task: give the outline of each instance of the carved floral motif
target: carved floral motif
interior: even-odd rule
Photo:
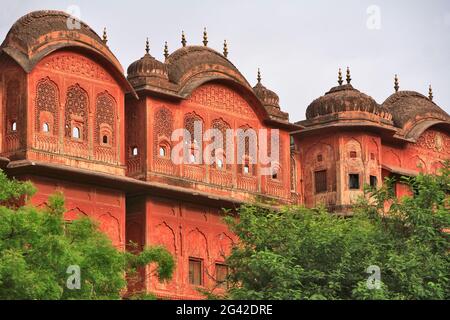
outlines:
[[[190,101],[209,107],[215,110],[222,111],[228,114],[234,114],[241,118],[243,117],[248,118],[255,119],[256,117],[255,113],[251,107],[244,98],[243,98],[237,93],[222,85],[214,84],[208,84],[210,85],[205,85],[197,89],[190,98]]]
[[[93,79],[110,82],[113,82],[113,80],[106,70],[96,64],[90,60],[86,58],[79,56],[71,54],[61,54],[49,58],[44,64],[45,67],[48,68],[66,73],[69,73]]]

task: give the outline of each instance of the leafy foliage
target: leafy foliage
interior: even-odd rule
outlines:
[[[63,217],[65,211],[63,195],[57,194],[49,198],[47,208],[39,209],[29,205],[0,206],[0,299],[119,299],[126,286],[125,274],[136,273],[136,269],[152,262],[158,263],[157,273],[161,281],[170,279],[174,268],[174,260],[168,251],[161,247],[147,247],[139,255],[117,250],[107,236],[100,232],[96,223],[88,218],[81,218],[71,222],[66,222]],[[0,200],[6,203],[33,195],[34,189],[30,183],[10,180],[0,170]],[[67,285],[67,279],[72,274],[67,273],[68,266],[79,266],[81,274],[81,288],[70,290]]]
[[[330,214],[323,208],[309,209],[301,207],[287,207],[277,211],[253,205],[242,206],[239,211],[239,220],[229,217],[227,222],[240,240],[227,260],[230,267],[230,288],[226,297],[236,299],[450,299],[449,281],[450,275],[449,252],[449,202],[450,184],[449,165],[445,164],[440,175],[422,175],[412,178],[404,178],[402,182],[408,184],[416,194],[396,200],[391,186],[394,181],[388,181],[378,190],[367,189],[367,196],[358,203],[351,218]],[[367,268],[374,265],[380,268],[381,282],[378,289],[369,289]]]

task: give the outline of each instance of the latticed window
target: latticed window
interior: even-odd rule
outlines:
[[[169,143],[173,130],[173,117],[171,111],[165,107],[161,107],[156,111],[154,119],[154,128],[153,132],[154,136],[155,154],[157,154],[161,157],[167,157],[171,147],[170,142]],[[163,140],[165,145],[161,145]]]
[[[316,171],[314,175],[315,179],[315,193],[320,193],[327,192],[327,172],[326,170],[322,170],[320,171]]]
[[[111,95],[105,92],[98,95],[96,103],[96,127],[95,140],[98,144],[101,136],[102,145],[113,145],[114,143],[113,139],[115,132],[115,118],[116,104],[114,99]],[[106,129],[111,136],[110,138],[102,132]]]
[[[58,109],[59,105],[59,94],[58,89],[55,83],[48,79],[41,79],[38,83],[36,89],[36,118],[35,127],[38,132],[42,127],[42,132],[51,133],[51,129],[56,135],[58,130],[59,119],[58,115],[59,115]],[[51,116],[45,116],[45,114],[51,114]],[[50,120],[50,123],[46,122]]]
[[[88,123],[88,95],[85,90],[78,85],[75,85],[68,88],[66,100],[65,113],[65,136],[77,138],[87,141]],[[73,117],[77,117],[80,121],[77,121],[82,128],[78,127],[75,127],[79,130],[73,130],[75,129],[73,121]],[[74,134],[78,131],[78,137]]]

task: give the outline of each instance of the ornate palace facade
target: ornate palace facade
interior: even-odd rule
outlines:
[[[311,103],[306,112],[306,120],[295,123],[289,122],[288,114],[280,110],[278,95],[261,85],[261,77],[253,88],[227,57],[226,44],[222,54],[208,47],[206,33],[202,46],[188,46],[183,34],[182,47],[169,54],[166,47],[164,63],[155,59],[147,48],[144,56],[130,65],[125,76],[121,65],[107,45],[106,35],[102,39],[87,25],[81,22],[78,28],[68,28],[69,15],[55,11],[37,11],[22,17],[12,26],[0,49],[0,166],[8,175],[33,181],[38,190],[31,202],[44,207],[48,196],[58,190],[65,194],[68,221],[84,215],[95,219],[117,247],[126,250],[126,244],[132,241],[140,246],[162,244],[176,257],[177,267],[172,282],[160,283],[150,274],[144,279],[143,288],[162,297],[181,298],[199,298],[197,286],[220,289],[218,282],[227,272],[224,259],[234,239],[222,221],[222,208],[234,208],[242,203],[258,200],[274,204],[302,204],[308,206],[324,204],[334,211],[346,213],[366,183],[377,187],[386,176],[415,175],[420,171],[435,172],[450,155],[450,117],[432,99],[415,92],[398,90],[380,105],[369,96],[352,87],[349,72],[345,85],[340,75],[338,85]],[[261,175],[262,165],[245,160],[208,165],[192,163],[174,164],[170,156],[174,144],[170,136],[176,128],[185,128],[192,133],[193,122],[201,122],[203,130],[214,128],[224,132],[228,129],[279,129],[280,152],[273,175]],[[409,192],[400,182],[395,188],[399,196]],[[235,149],[222,151],[236,160],[237,154]],[[197,147],[205,141],[195,141]]]

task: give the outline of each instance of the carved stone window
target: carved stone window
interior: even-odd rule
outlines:
[[[47,78],[40,80],[37,85],[36,90],[36,102],[35,109],[36,117],[35,124],[36,132],[43,132],[49,134],[53,134],[57,135],[59,126],[59,91],[57,86],[54,82]]]
[[[23,114],[21,105],[20,100],[20,82],[16,80],[12,80],[7,83],[6,92],[6,116],[5,121],[6,134],[15,134],[22,126],[24,114]]]
[[[357,152],[355,151],[350,151],[350,158],[357,158]]]
[[[173,116],[171,112],[168,108],[162,107],[155,112],[153,129],[154,139],[154,146],[155,154],[161,157],[166,158],[170,150],[171,145],[170,140],[173,130]],[[161,148],[165,149],[165,153],[162,157],[162,152]]]
[[[116,102],[112,96],[108,92],[103,92],[97,96],[96,105],[96,124],[95,141],[96,143],[106,147],[114,145],[115,127]]]
[[[200,116],[195,113],[187,113],[184,118],[184,127],[188,132],[190,136],[190,142],[191,140],[190,148],[190,152],[188,162],[191,164],[197,164],[201,163],[201,150],[203,135],[203,120]],[[195,136],[195,124],[200,125],[201,129],[199,137]],[[186,140],[185,143],[189,143]]]
[[[65,111],[65,136],[83,140],[86,141],[88,140],[88,107],[89,103],[88,96],[87,92],[83,89],[77,84],[68,88],[67,93]],[[80,138],[76,138],[77,135]]]
[[[220,154],[216,153],[216,150],[213,150],[213,152],[212,156],[216,158],[216,168],[220,169],[224,169],[231,170],[231,163],[226,165],[225,167],[224,162],[224,161],[227,154],[227,149],[232,141],[228,141],[227,132],[227,130],[231,129],[231,127],[227,122],[220,118],[221,119],[216,119],[212,121],[212,128],[217,130],[221,132],[222,138],[222,145],[220,148],[221,152]]]

